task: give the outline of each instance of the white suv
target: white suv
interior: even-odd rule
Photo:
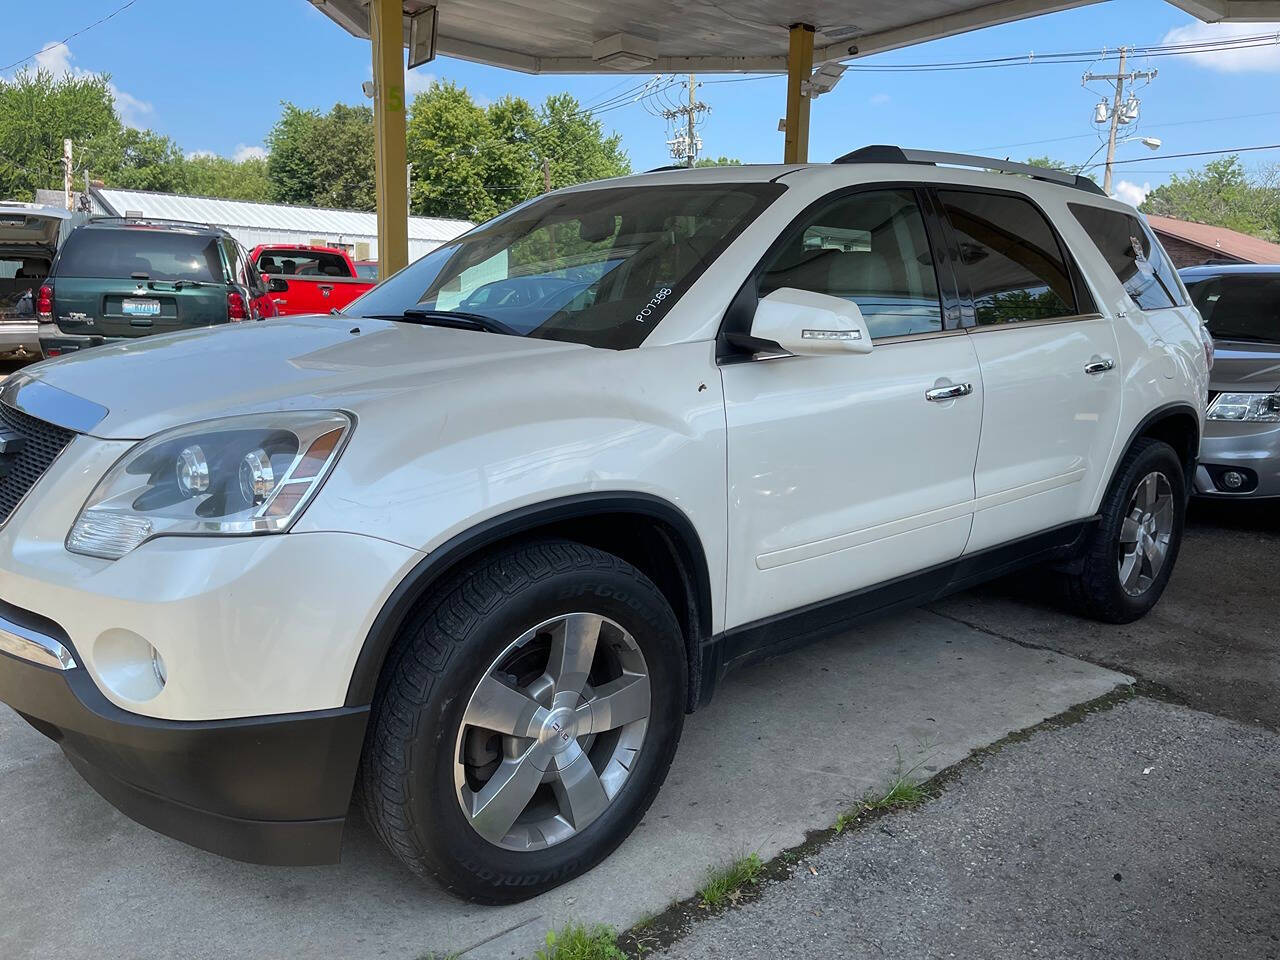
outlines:
[[[512,209],[389,278],[339,315],[284,318],[103,346],[10,377],[0,398],[0,697],[60,744],[83,778],[130,817],[181,840],[240,860],[298,864],[334,861],[356,782],[374,829],[409,868],[469,898],[499,902],[533,895],[592,867],[630,833],[662,784],[688,712],[707,702],[727,669],[1032,563],[1059,570],[1079,611],[1115,623],[1139,618],[1158,600],[1174,564],[1203,422],[1208,362],[1200,321],[1165,254],[1133,211],[1066,173],[876,146],[829,164],[666,171],[558,191]]]

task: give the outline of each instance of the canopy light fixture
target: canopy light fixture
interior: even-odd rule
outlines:
[[[438,9],[433,5],[406,16],[408,23],[408,68],[412,69],[436,59],[436,50],[438,15]]]
[[[846,65],[837,61],[828,61],[816,70],[805,84],[803,91],[810,99],[814,99],[823,94],[831,91],[836,85],[843,74],[848,69]]]
[[[656,46],[653,41],[623,33],[618,33],[593,43],[592,58],[595,63],[612,69],[627,70],[643,69],[653,64],[657,58]]]

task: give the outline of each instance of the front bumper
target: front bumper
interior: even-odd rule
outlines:
[[[1226,499],[1253,499],[1280,497],[1280,423],[1224,421],[1207,421],[1201,444],[1199,460],[1193,487],[1196,497]],[[1229,471],[1235,471],[1246,478],[1246,484],[1239,490],[1233,490],[1224,483],[1222,477]]]
[[[0,699],[60,746],[73,766],[104,798],[137,822],[194,846],[237,860],[269,864],[307,865],[336,862],[368,716],[367,705],[293,714],[212,721],[162,721],[124,711],[102,696],[67,635],[53,621],[0,602]]]

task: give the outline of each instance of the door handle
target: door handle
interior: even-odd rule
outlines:
[[[1093,375],[1101,374],[1114,368],[1115,364],[1114,360],[1110,358],[1101,358],[1091,361],[1085,365],[1084,370],[1086,374]]]
[[[973,390],[972,383],[960,383],[932,388],[925,391],[925,398],[932,402],[942,402],[970,395]]]

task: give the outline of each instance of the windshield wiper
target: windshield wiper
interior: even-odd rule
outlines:
[[[457,311],[449,311],[411,308],[398,315],[373,315],[371,319],[387,319],[450,328],[480,331],[513,336],[521,336],[517,330],[498,320],[479,314]]]

